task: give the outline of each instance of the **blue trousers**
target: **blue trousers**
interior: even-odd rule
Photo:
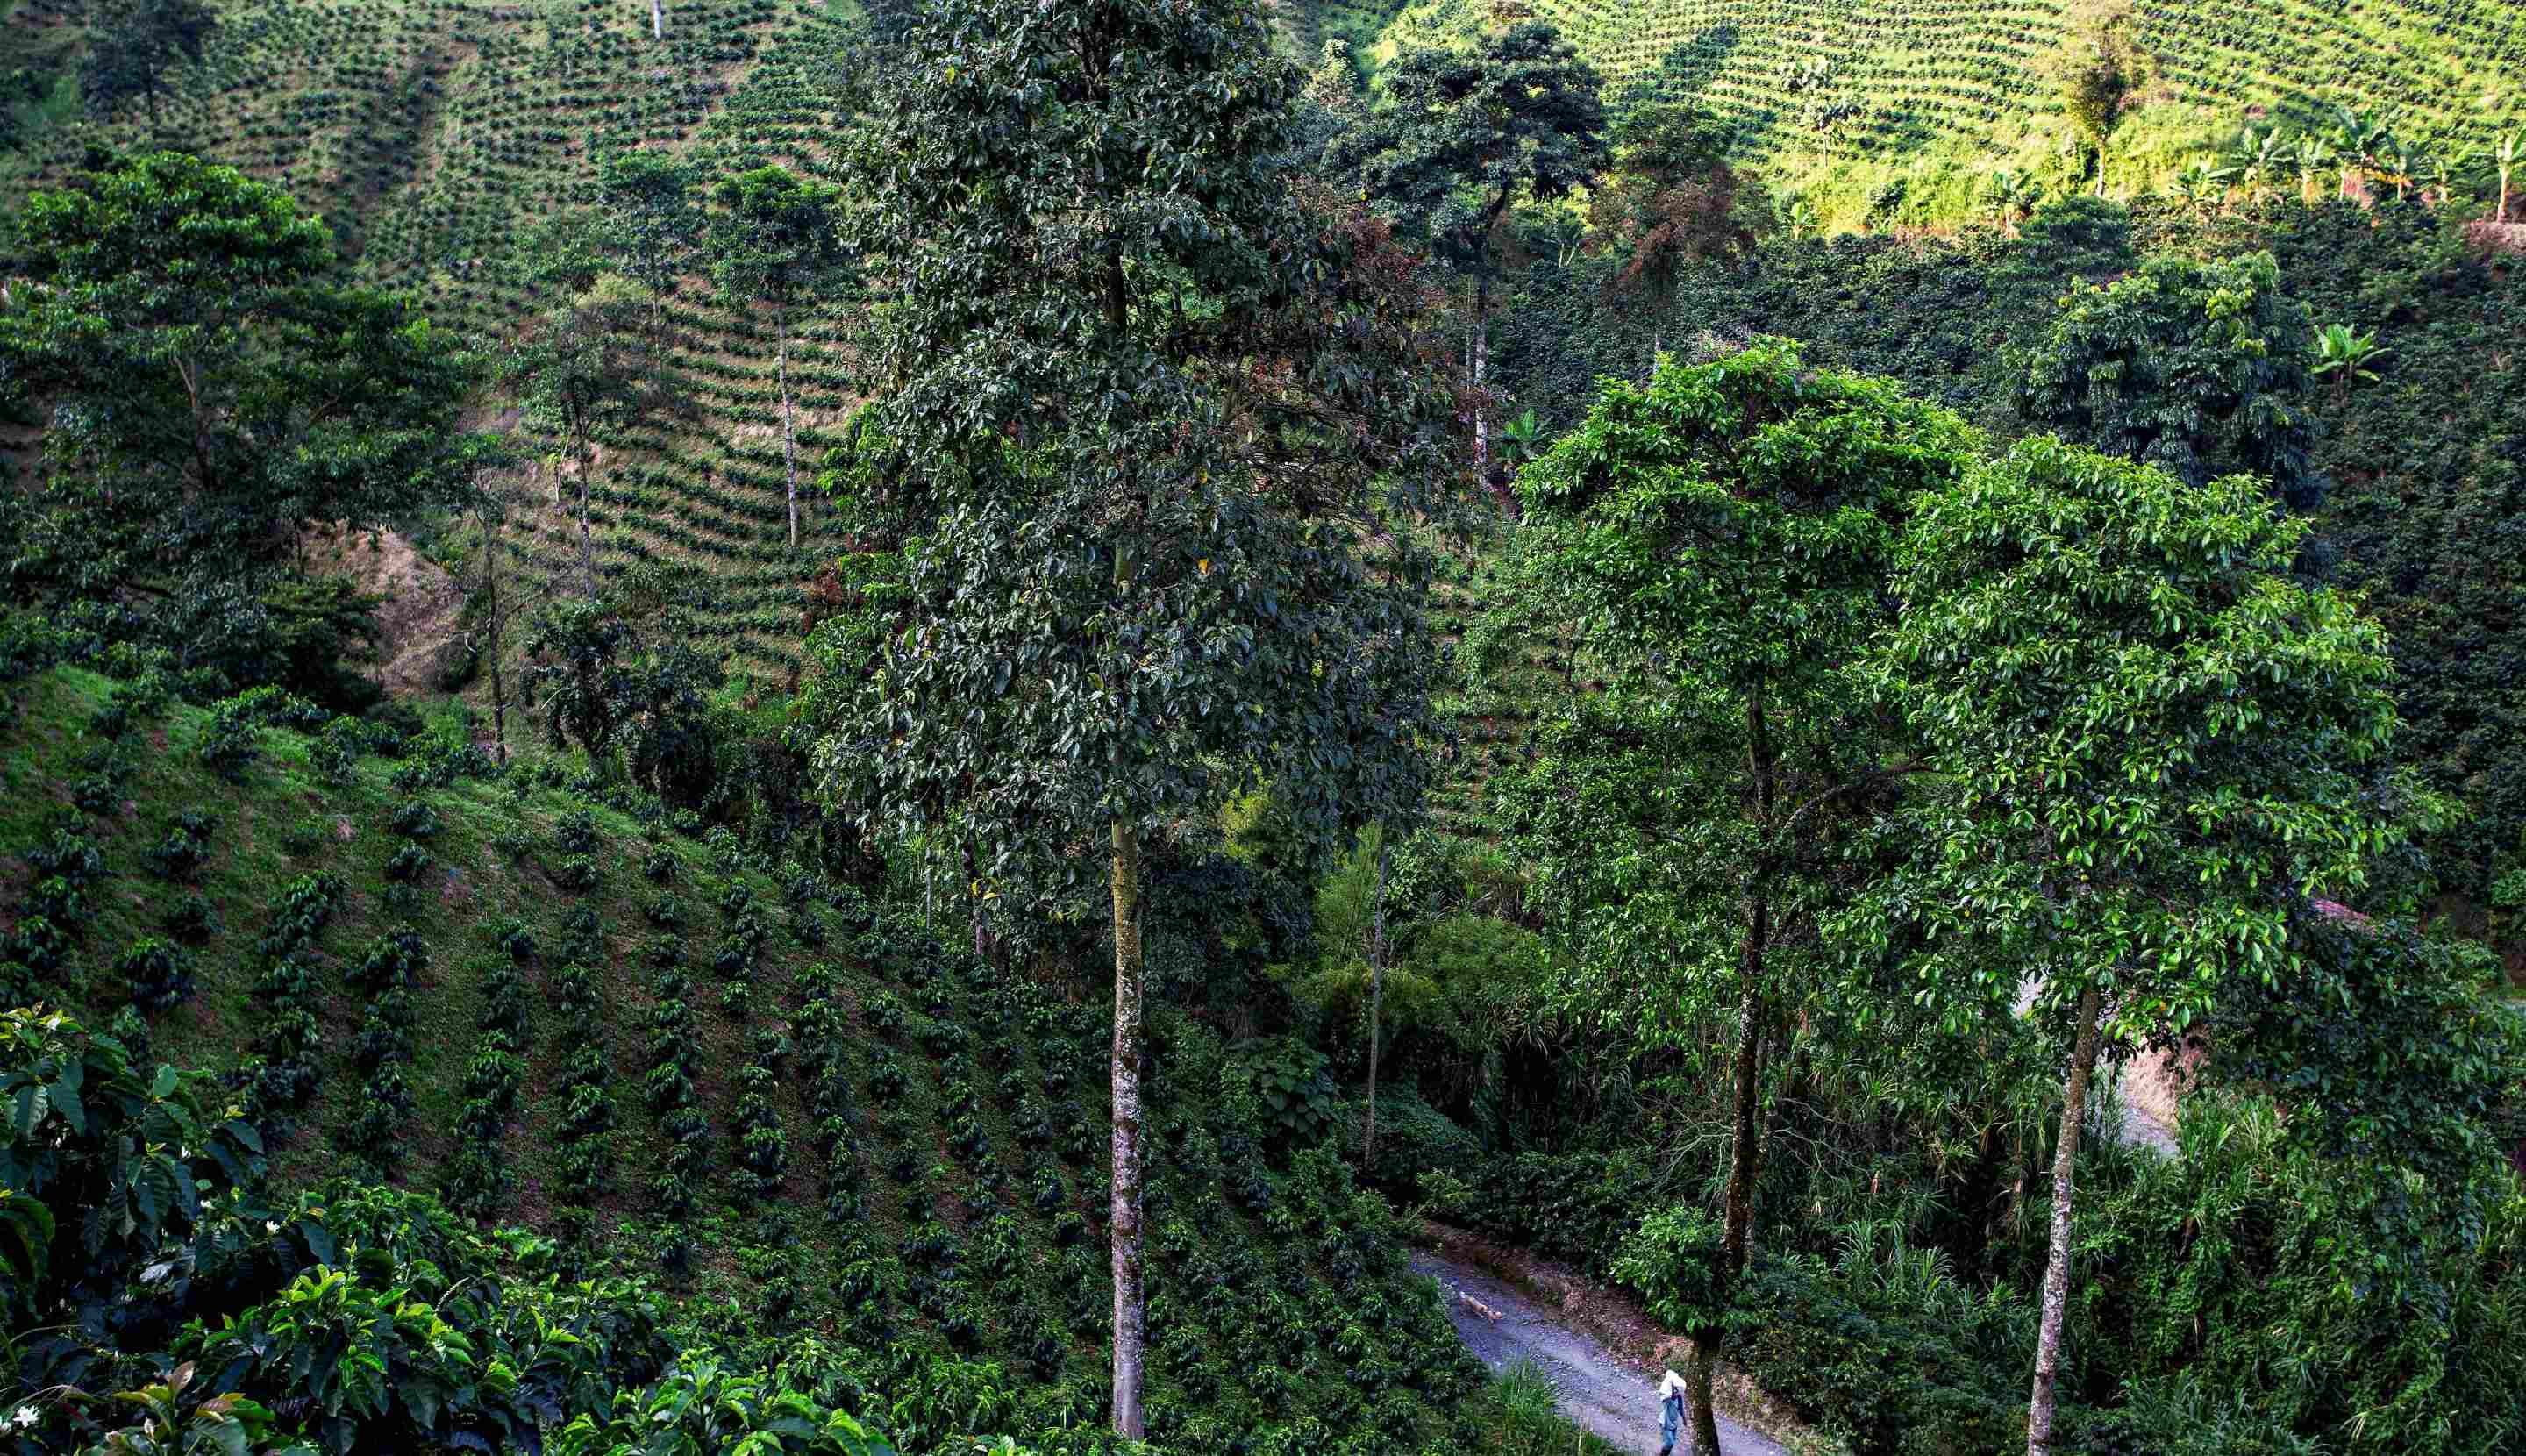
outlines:
[[[1679,1396],[1671,1396],[1661,1401],[1661,1416],[1660,1427],[1662,1441],[1660,1456],[1668,1456],[1675,1446],[1685,1412],[1685,1401]]]

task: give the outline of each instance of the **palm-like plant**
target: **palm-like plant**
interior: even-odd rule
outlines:
[[[1541,452],[1544,443],[1542,424],[1531,407],[1516,418],[1505,421],[1501,426],[1500,452],[1503,464],[1513,473]]]
[[[2318,359],[2309,372],[2317,376],[2331,376],[2335,381],[2337,401],[2345,399],[2352,380],[2375,382],[2379,377],[2372,367],[2390,356],[2391,349],[2378,346],[2374,329],[2365,334],[2357,334],[2348,326],[2336,323],[2319,326],[2316,337]]]
[[[1999,168],[1985,176],[1980,198],[1995,223],[2013,232],[2018,222],[2029,216],[2042,199],[2044,186],[2032,174],[2009,168]]]
[[[1811,235],[1821,228],[1821,218],[1812,201],[1800,194],[1793,193],[1785,196],[1780,205],[1779,216],[1782,225],[1792,238],[1799,238]]]
[[[2499,184],[2499,193],[2495,222],[2506,222],[2512,176],[2522,157],[2526,157],[2526,131],[2516,131],[2501,138],[2492,153],[2492,159],[2497,169]]]
[[[2316,185],[2321,176],[2334,165],[2335,155],[2331,145],[2321,137],[2311,133],[2304,133],[2298,138],[2292,156],[2299,178],[2301,201],[2311,206],[2316,201]]]
[[[2333,141],[2343,170],[2342,189],[2345,195],[2355,195],[2386,137],[2385,129],[2379,123],[2346,103],[2336,102],[2334,106]]]
[[[2227,184],[2235,169],[2220,167],[2208,156],[2198,156],[2179,172],[2173,182],[2174,193],[2198,214],[2205,216],[2214,208],[2224,203],[2228,192]]]
[[[2472,149],[2461,149],[2453,152],[2441,151],[2430,159],[2425,169],[2427,184],[2423,199],[2435,206],[2445,206],[2455,197],[2460,187],[2470,192],[2467,176],[2477,155]]]
[[[2423,156],[2401,137],[2388,136],[2375,149],[2379,179],[2394,186],[2398,201],[2406,199],[2409,187],[2417,180],[2426,163]]]
[[[2273,193],[2275,180],[2285,172],[2290,160],[2288,143],[2275,126],[2258,131],[2250,127],[2247,129],[2236,153],[2233,172],[2248,205],[2267,200]]]

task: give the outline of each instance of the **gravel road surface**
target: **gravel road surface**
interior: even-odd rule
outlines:
[[[1582,1428],[1625,1451],[1653,1456],[1659,1446],[1657,1383],[1618,1360],[1594,1340],[1564,1326],[1548,1311],[1493,1277],[1419,1249],[1412,1256],[1412,1269],[1438,1279],[1453,1325],[1475,1354],[1495,1372],[1522,1358],[1541,1368],[1560,1392],[1560,1409]],[[1722,1456],[1787,1456],[1782,1446],[1722,1417],[1717,1421]],[[1494,1321],[1469,1306],[1461,1296],[1468,1295],[1500,1316]]]

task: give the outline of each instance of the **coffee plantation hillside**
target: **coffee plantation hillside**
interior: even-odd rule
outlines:
[[[162,95],[82,111],[77,75],[89,15],[70,0],[22,0],[0,20],[0,67],[16,77],[0,151],[0,196],[62,184],[98,153],[167,146],[237,166],[325,217],[360,276],[412,294],[438,326],[496,351],[534,330],[573,286],[553,276],[574,217],[596,206],[603,160],[642,147],[688,161],[704,186],[767,164],[828,178],[853,105],[857,6],[747,0],[652,7],[637,0],[539,6],[451,3],[219,3],[200,65],[177,68]],[[2075,27],[2071,8],[2039,3],[1803,5],[1751,0],[1552,1],[1524,8],[1561,29],[1600,70],[1618,113],[1649,93],[1693,98],[1732,126],[1734,156],[1817,222],[1842,227],[1948,221],[1978,213],[1996,171],[2056,195],[2085,186],[2092,169],[2063,116],[2054,61]],[[787,532],[789,477],[813,477],[851,405],[859,301],[846,289],[819,293],[781,329],[767,311],[719,291],[692,262],[664,298],[659,392],[673,404],[597,429],[588,462],[565,459],[566,431],[506,389],[485,397],[482,422],[532,446],[513,471],[530,512],[516,537],[532,572],[559,580],[578,557],[577,477],[586,475],[594,551],[608,574],[646,560],[700,567],[711,584],[700,618],[742,675],[780,684],[799,667],[796,590],[847,541],[847,527],[809,490],[794,547]],[[2458,162],[2474,191],[2491,142],[2502,130],[2526,21],[2490,3],[2242,6],[2187,0],[2129,12],[2150,79],[2133,90],[2106,148],[2110,189],[2162,188],[2199,152],[2230,147],[2248,126],[2325,140],[2342,126],[2332,103],[2347,100],[2432,160]],[[1404,6],[1340,0],[1275,11],[1294,50],[1342,38],[1370,68],[1400,44],[1469,36],[1495,24],[1490,7],[1446,0]]]
[[[653,39],[647,4],[534,6],[376,3],[284,3],[222,6],[201,66],[184,70],[154,119],[135,103],[97,122],[79,118],[76,77],[63,73],[69,106],[31,107],[15,152],[0,151],[0,188],[12,199],[63,181],[96,149],[177,148],[240,168],[323,216],[363,278],[414,296],[437,324],[496,353],[571,291],[547,270],[562,244],[552,226],[595,203],[598,159],[642,146],[691,159],[707,182],[771,164],[813,176],[826,168],[841,103],[840,11],[764,0],[669,6],[664,39]],[[602,434],[591,466],[591,520],[605,568],[653,559],[701,567],[713,582],[706,624],[760,675],[777,676],[795,663],[796,588],[839,538],[825,513],[808,511],[797,550],[787,542],[779,382],[782,351],[767,314],[713,293],[698,268],[666,298],[663,384],[676,406]],[[846,378],[839,343],[847,308],[800,310],[785,348],[798,452],[810,471],[836,433]],[[576,483],[562,490],[558,456],[522,462],[522,489],[547,508],[522,524],[530,566],[554,574],[577,564]],[[80,53],[55,39],[79,29],[82,6],[34,0],[5,17],[13,52],[34,63]],[[530,432],[557,453],[562,431],[531,419]]]
[[[21,636],[0,751],[9,1002],[60,1009],[131,1047],[134,1060],[202,1070],[270,1152],[274,1188],[291,1195],[339,1176],[365,1217],[394,1217],[395,1188],[437,1197],[464,1229],[516,1225],[549,1239],[531,1265],[564,1278],[637,1277],[733,1334],[798,1336],[883,1362],[897,1345],[996,1363],[962,1430],[1035,1432],[1098,1423],[1106,1319],[1104,1012],[1063,985],[994,972],[888,899],[686,832],[653,803],[579,780],[559,761],[500,771],[460,736],[400,734],[264,692],[199,707],[171,696],[165,676],[108,677],[115,660]],[[1149,1235],[1152,1438],[1164,1450],[1419,1450],[1486,1423],[1480,1377],[1424,1281],[1405,1273],[1397,1217],[1311,1138],[1327,1127],[1322,1064],[1278,1039],[1238,1039],[1169,1010],[1151,1017]],[[81,1381],[126,1377],[99,1326],[53,1355]]]
[[[2121,5],[2056,0],[1537,0],[1506,7],[1484,0],[1322,0],[1305,8],[1302,44],[1341,39],[1370,70],[1400,46],[1459,39],[1490,29],[1504,9],[1555,25],[1601,72],[1613,96],[1699,101],[1732,126],[1739,150],[1784,189],[1802,194],[1827,226],[1942,223],[1972,214],[1989,176],[2000,168],[2036,179],[2055,195],[2095,180],[2063,103],[2060,65],[2084,26],[2121,16],[2137,62],[2107,144],[2106,183],[2115,193],[2165,188],[2197,154],[2227,147],[2245,126],[2336,140],[2341,103],[2373,122],[2389,115],[2416,154],[2483,153],[2517,126],[2519,85],[2526,76],[2526,14],[2497,0],[2155,0]]]

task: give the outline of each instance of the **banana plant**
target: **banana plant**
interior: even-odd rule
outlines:
[[[2335,379],[2337,402],[2346,399],[2349,388],[2353,379],[2374,382],[2380,377],[2372,367],[2391,355],[2391,349],[2377,346],[2374,329],[2365,334],[2357,334],[2349,326],[2338,323],[2321,326],[2316,334],[2318,359],[2309,371],[2314,376],[2330,376]]]
[[[1542,425],[1530,407],[1515,419],[1505,421],[1501,427],[1500,453],[1504,465],[1512,472],[1541,452],[1544,444]]]
[[[2336,101],[2333,105],[2334,121],[2333,128],[2334,142],[2343,169],[2345,192],[2351,190],[2355,181],[2362,181],[2388,137],[2382,124],[2346,103]]]
[[[2317,182],[2323,175],[2336,164],[2336,156],[2331,144],[2313,133],[2304,133],[2298,138],[2292,157],[2299,178],[2301,201],[2311,207],[2315,202]]]
[[[2526,157],[2526,129],[2507,134],[2499,140],[2491,156],[2498,173],[2499,193],[2494,222],[2506,223],[2512,176],[2522,157]]]
[[[2290,160],[2290,145],[2276,126],[2261,129],[2248,128],[2235,155],[2236,161],[2232,170],[2248,205],[2265,201],[2272,195],[2275,179],[2282,175]]]
[[[1800,194],[1793,193],[1783,198],[1780,207],[1780,219],[1784,228],[1792,238],[1803,238],[1813,234],[1821,228],[1820,215],[1811,200]]]
[[[2389,136],[2377,148],[2379,179],[2395,186],[2397,199],[2400,201],[2407,197],[2409,188],[2418,178],[2426,164],[2425,157],[2402,138]]]
[[[2227,183],[2236,169],[2222,167],[2206,156],[2197,156],[2175,176],[2174,189],[2177,196],[2199,215],[2205,217],[2209,212],[2225,203],[2228,193]]]
[[[2016,224],[2031,214],[2043,197],[2043,184],[2030,173],[2008,168],[1999,168],[1985,176],[1981,198],[1996,224],[2013,232]]]

